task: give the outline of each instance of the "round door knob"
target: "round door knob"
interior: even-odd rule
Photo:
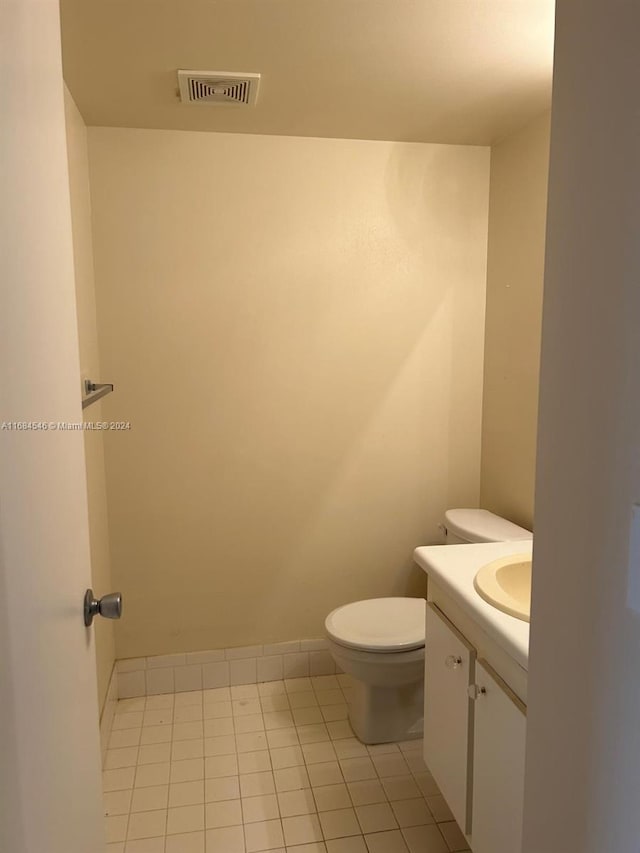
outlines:
[[[122,612],[122,596],[119,592],[108,594],[99,599],[96,599],[92,589],[88,589],[85,594],[83,603],[84,623],[86,627],[90,627],[96,615],[100,615],[105,618],[113,619],[117,619],[121,618]]]
[[[462,663],[462,658],[458,656],[452,655],[448,655],[445,659],[445,666],[450,669],[457,669]]]

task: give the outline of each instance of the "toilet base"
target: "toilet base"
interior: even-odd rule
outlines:
[[[419,738],[423,736],[423,681],[401,686],[386,687],[368,684],[355,680],[349,705],[349,721],[354,732],[361,742],[368,744],[395,742]]]

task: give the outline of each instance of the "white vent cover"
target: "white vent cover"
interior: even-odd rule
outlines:
[[[261,75],[257,73],[206,72],[178,70],[178,79],[181,99],[183,103],[199,103],[215,105],[236,105],[251,106],[255,104]]]

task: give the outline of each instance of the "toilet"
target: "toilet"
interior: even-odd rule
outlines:
[[[425,645],[425,600],[405,597],[390,597],[356,601],[336,608],[326,617],[325,628],[330,652],[337,666],[353,678],[353,689],[349,704],[349,720],[354,733],[363,743],[372,744],[399,741],[423,737],[423,688]],[[488,511],[479,509],[447,509],[442,527],[447,545],[489,542],[531,540],[532,533]]]

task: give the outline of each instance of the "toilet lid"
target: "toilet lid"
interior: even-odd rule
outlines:
[[[337,608],[328,615],[325,621],[325,628],[330,638],[340,645],[350,648],[381,652],[392,652],[416,649],[425,645],[425,600],[417,598],[397,597],[372,599],[354,602]]]

